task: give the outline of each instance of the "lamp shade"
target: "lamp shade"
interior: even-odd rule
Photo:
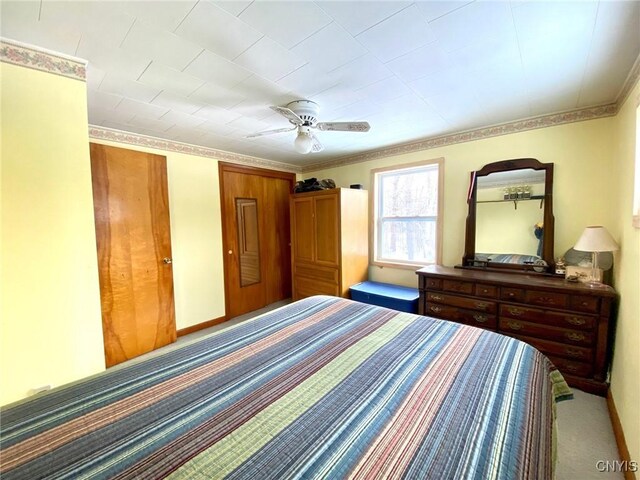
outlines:
[[[601,226],[587,226],[574,247],[574,250],[592,252],[609,252],[618,250],[619,246],[607,230]]]

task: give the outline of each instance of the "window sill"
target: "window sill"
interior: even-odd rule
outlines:
[[[372,266],[376,266],[384,268],[392,268],[397,269],[412,270],[414,271],[422,268],[428,265],[433,265],[436,263],[402,263],[386,261],[372,261],[371,264]]]

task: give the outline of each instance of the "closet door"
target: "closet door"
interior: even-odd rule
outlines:
[[[225,308],[227,318],[232,318],[261,308],[272,303],[291,297],[291,262],[289,198],[295,178],[294,174],[241,166],[221,162],[219,166],[222,214],[224,267],[225,271]]]
[[[176,337],[166,165],[166,157],[92,143],[90,148],[102,315],[106,366],[112,366],[175,341]]]

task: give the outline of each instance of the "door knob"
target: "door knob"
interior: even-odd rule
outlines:
[[[233,251],[232,250],[228,250],[228,254],[231,255],[233,254]]]
[[[163,263],[166,264],[172,264],[172,258],[168,257],[164,257],[163,259]]]

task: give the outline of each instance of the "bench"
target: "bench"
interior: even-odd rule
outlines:
[[[350,287],[350,291],[351,299],[357,301],[368,304],[380,306],[400,311],[412,313],[418,313],[418,300],[419,296],[418,289],[390,284],[369,281],[365,281]]]

